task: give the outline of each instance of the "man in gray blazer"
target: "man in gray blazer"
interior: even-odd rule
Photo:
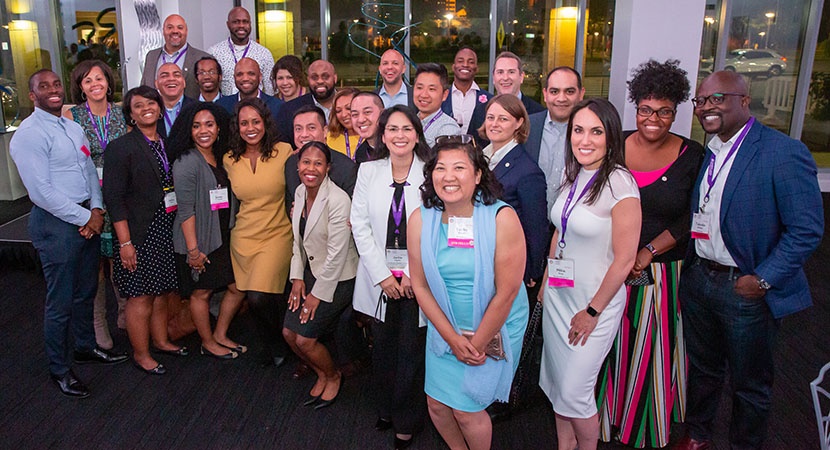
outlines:
[[[539,166],[545,174],[547,185],[547,201],[548,215],[555,201],[565,163],[565,140],[569,118],[576,104],[583,100],[584,92],[580,74],[571,67],[561,66],[551,70],[546,78],[543,96],[547,109],[530,115],[529,119],[530,131],[525,147],[526,152]]]
[[[177,64],[185,77],[186,83],[185,96],[192,98],[198,98],[200,94],[199,87],[193,69],[197,61],[209,54],[188,44],[187,39],[187,25],[183,17],[177,14],[172,14],[165,19],[163,26],[163,35],[165,43],[163,47],[154,49],[147,53],[144,63],[141,84],[155,88],[156,74],[161,65],[170,62]]]

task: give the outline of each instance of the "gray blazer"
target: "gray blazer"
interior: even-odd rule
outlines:
[[[199,85],[196,80],[196,75],[194,71],[195,64],[203,57],[212,55],[189,45],[187,52],[185,53],[183,67],[182,71],[186,82],[184,95],[194,99],[199,99],[200,93]],[[151,50],[146,56],[142,78],[140,84],[149,86],[155,89],[156,72],[158,60],[161,54],[162,47]]]
[[[182,223],[191,217],[196,216],[196,229],[197,241],[200,251],[207,255],[222,245],[221,231],[218,211],[211,210],[210,203],[210,190],[216,187],[217,183],[212,170],[198,150],[192,149],[173,162],[173,177],[178,207],[173,226],[173,236],[174,252],[181,254],[187,254],[187,247],[182,229]],[[230,227],[233,227],[238,203],[229,187],[229,200],[231,211]]]
[[[307,218],[304,236],[299,234],[300,219],[306,198],[306,185],[300,185],[296,190],[292,221],[294,237],[293,252],[290,269],[290,280],[303,279],[305,265],[309,264],[316,281],[311,291],[314,296],[325,302],[332,302],[338,282],[355,278],[358,264],[358,256],[349,225],[349,219],[351,203],[349,196],[326,176],[321,186]]]

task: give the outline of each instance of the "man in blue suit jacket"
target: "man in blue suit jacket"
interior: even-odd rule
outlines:
[[[441,108],[444,114],[454,118],[459,124],[462,134],[469,134],[473,136],[479,149],[483,148],[490,143],[486,137],[478,133],[478,129],[484,122],[486,104],[494,94],[480,88],[474,81],[475,76],[478,70],[477,54],[470,47],[463,47],[456,53],[452,68],[454,75],[454,80],[450,90],[450,94],[442,103]]]
[[[695,113],[705,132],[714,134],[692,198],[693,211],[692,242],[681,279],[679,295],[683,302],[684,330],[689,360],[687,421],[689,434],[674,448],[700,449],[709,448],[715,416],[728,369],[732,398],[731,448],[760,448],[765,437],[772,392],[775,338],[780,318],[809,307],[812,303],[803,264],[818,246],[823,232],[823,209],[815,162],[803,144],[761,124],[750,115],[748,90],[743,77],[731,72],[715,72],[702,82],[694,99]]]
[[[270,111],[273,119],[276,121],[279,113],[284,102],[280,99],[269,95],[263,92],[259,89],[261,78],[262,77],[259,65],[255,60],[246,57],[239,60],[235,67],[234,74],[234,80],[238,93],[234,95],[224,96],[217,100],[216,103],[228,111],[231,116],[233,116],[236,105],[240,100],[247,98],[258,97],[263,101]]]

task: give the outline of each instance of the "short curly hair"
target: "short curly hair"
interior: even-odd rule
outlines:
[[[679,67],[680,61],[670,59],[663,63],[651,59],[632,70],[632,79],[627,82],[629,91],[628,99],[636,105],[645,99],[665,99],[673,102],[677,105],[689,99],[690,93],[690,84],[687,76],[687,72]]]

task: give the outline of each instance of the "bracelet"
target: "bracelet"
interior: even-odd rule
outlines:
[[[122,248],[127,246],[131,246],[133,245],[131,241],[132,240],[128,240],[128,241],[119,244]]]
[[[652,256],[657,256],[658,252],[654,246],[650,243],[648,243],[643,247],[645,248],[651,252]]]
[[[187,252],[190,253],[197,252],[197,254],[199,249],[198,246],[191,249],[188,249]]]

